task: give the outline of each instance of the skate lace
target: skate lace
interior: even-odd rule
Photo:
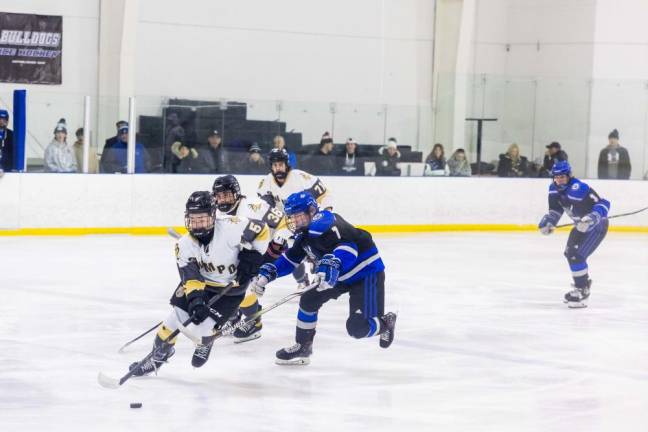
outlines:
[[[293,345],[284,349],[288,353],[293,353],[299,351],[301,348],[301,344],[297,343]]]
[[[210,349],[210,345],[198,345],[195,351],[194,355],[203,359],[206,359],[209,353]]]

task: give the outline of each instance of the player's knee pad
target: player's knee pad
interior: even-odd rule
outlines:
[[[368,320],[363,316],[359,314],[353,314],[346,320],[346,326],[349,336],[353,337],[358,339],[367,337],[370,327]]]
[[[565,250],[564,255],[567,259],[570,264],[574,263],[583,262],[586,260],[586,257],[582,256],[577,248],[573,246],[568,246]]]
[[[300,300],[299,305],[302,310],[309,311],[317,311],[321,307],[322,303],[321,293],[314,289],[307,291],[301,296]]]

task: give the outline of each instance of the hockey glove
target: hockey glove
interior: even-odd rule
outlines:
[[[341,260],[333,255],[331,254],[325,254],[319,262],[317,270],[317,275],[319,279],[319,283],[317,287],[317,291],[324,291],[333,288],[337,282],[341,265]]]
[[[553,217],[549,214],[545,214],[538,225],[538,227],[543,235],[548,235],[552,234],[555,229],[555,225],[556,221],[554,217]]]
[[[188,312],[190,316],[193,323],[197,325],[203,322],[209,315],[209,309],[205,301],[205,292],[202,290],[195,290],[187,295],[188,307]]]
[[[265,290],[265,286],[270,282],[277,278],[277,269],[275,265],[271,263],[267,263],[262,265],[259,269],[258,275],[251,280],[248,288],[248,292],[253,292],[259,297],[263,296]]]
[[[576,229],[580,232],[584,233],[589,232],[597,225],[601,222],[601,215],[596,212],[591,212],[580,219],[576,224]]]

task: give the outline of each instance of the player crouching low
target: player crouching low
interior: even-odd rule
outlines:
[[[607,217],[610,207],[610,202],[602,198],[588,185],[571,175],[571,167],[567,161],[557,161],[552,168],[553,181],[549,188],[549,212],[543,217],[538,226],[541,232],[546,235],[551,234],[564,212],[574,220],[575,224],[570,233],[564,254],[567,259],[572,273],[574,289],[565,294],[564,300],[570,308],[579,308],[586,307],[592,281],[589,279],[587,259],[596,249],[605,237],[608,230],[608,221]]]
[[[294,346],[276,351],[276,364],[309,364],[319,311],[324,303],[345,293],[349,293],[350,314],[345,324],[349,335],[357,339],[379,335],[381,348],[389,348],[394,338],[396,314],[390,312],[384,315],[384,265],[370,234],[349,224],[339,215],[326,210],[320,211],[316,201],[307,191],[290,194],[284,204],[289,227],[295,234],[294,244],[273,263],[267,263],[260,267],[258,276],[252,279],[249,289],[255,291],[259,296],[263,294],[267,284],[277,278],[290,274],[307,256],[316,263],[318,286],[305,292],[300,298]]]
[[[243,217],[216,217],[216,206],[209,191],[197,191],[190,196],[186,204],[185,223],[188,233],[179,240],[176,246],[176,258],[181,281],[171,298],[172,311],[163,322],[154,340],[153,357],[142,364],[133,363],[131,369],[138,368],[133,375],[138,376],[146,375],[159,369],[174,353],[175,340],[166,340],[172,332],[179,328],[186,335],[194,340],[213,335],[215,330],[220,329],[237,310],[245,294],[245,287],[260,265],[269,239],[267,226]],[[197,345],[192,358],[192,366],[201,367],[207,362],[213,345]],[[190,318],[192,322],[186,328],[181,325]],[[212,304],[208,303],[216,296],[221,297]],[[224,294],[223,290],[231,284],[231,288]]]

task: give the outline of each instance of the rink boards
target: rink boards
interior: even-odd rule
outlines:
[[[134,234],[151,235],[164,234],[169,226],[182,227],[185,200],[195,190],[210,190],[216,175],[64,175],[34,173],[30,174],[5,174],[0,180],[0,235],[39,235]],[[335,209],[356,225],[364,226],[373,232],[497,231],[533,231],[539,219],[546,212],[548,179],[438,178],[323,177],[324,182],[333,196]],[[612,204],[611,214],[625,213],[648,205],[648,181],[586,181]],[[615,219],[611,226],[612,231],[638,232],[648,233],[648,211],[641,214]],[[244,193],[254,197],[260,176],[238,176]]]

